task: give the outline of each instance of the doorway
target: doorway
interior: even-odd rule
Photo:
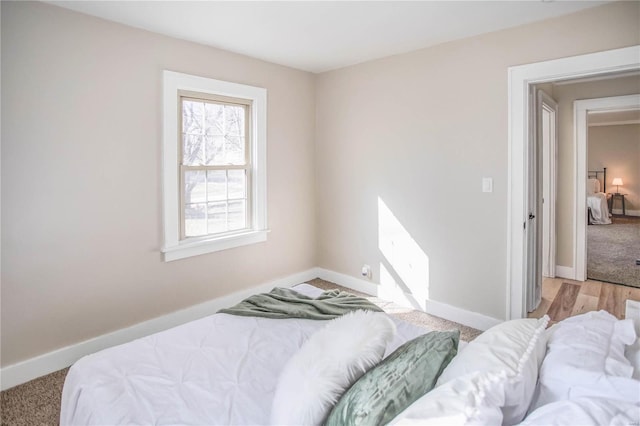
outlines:
[[[576,170],[577,176],[587,176],[588,166],[588,118],[590,114],[596,113],[630,111],[637,110],[640,105],[640,95],[621,96],[579,100],[574,103],[576,146]],[[575,248],[575,280],[582,281],[587,280],[587,208],[585,202],[579,202],[587,197],[586,179],[578,179],[576,183],[576,192],[575,211],[576,219]],[[607,186],[610,182],[604,182]]]
[[[512,67],[508,69],[509,91],[509,165],[507,243],[507,296],[506,319],[526,318],[527,298],[527,279],[529,275],[530,257],[537,257],[537,246],[533,247],[528,243],[535,235],[527,225],[530,212],[535,208],[529,199],[529,185],[532,174],[528,148],[530,144],[530,115],[531,103],[530,88],[533,84],[572,79],[579,77],[596,76],[619,72],[640,70],[640,46],[631,47]]]

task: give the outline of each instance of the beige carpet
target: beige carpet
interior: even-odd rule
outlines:
[[[308,282],[317,287],[325,290],[336,289],[340,289],[366,298],[380,307],[387,313],[392,316],[425,328],[431,330],[444,330],[459,329],[461,333],[461,339],[465,341],[471,341],[482,332],[478,330],[455,322],[450,321],[419,311],[403,307],[395,303],[386,301],[376,297],[371,297],[364,293],[358,292],[321,279],[316,279]]]
[[[610,225],[591,225],[587,227],[587,275],[588,279],[626,285],[640,288],[640,265],[636,265],[636,259],[640,259],[640,217],[626,217],[614,216]]]
[[[0,398],[1,407],[0,412],[2,425],[28,426],[35,425],[57,425],[59,418],[61,394],[64,381],[68,368],[42,377],[2,392]]]
[[[64,369],[2,392],[0,396],[0,408],[1,424],[9,426],[58,425],[62,387],[68,369]],[[308,283],[323,289],[333,289],[337,288],[363,296],[375,303],[392,316],[431,330],[441,330],[460,329],[462,340],[469,341],[473,339],[481,333],[480,331],[418,311],[405,308],[390,302],[348,289],[326,281],[315,279]]]

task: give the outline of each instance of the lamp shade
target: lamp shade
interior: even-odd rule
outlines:
[[[614,178],[612,184],[612,185],[621,186],[623,185],[623,182],[621,178]]]

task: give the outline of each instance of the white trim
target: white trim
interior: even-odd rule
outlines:
[[[109,333],[61,348],[44,354],[0,369],[0,390],[4,390],[67,367],[71,365],[82,357],[113,346],[121,344],[195,320],[211,315],[223,308],[235,304],[253,294],[270,291],[274,287],[290,287],[300,283],[307,282],[317,277],[376,297],[380,286],[371,282],[322,268],[312,268],[307,270],[265,283],[186,308]],[[469,311],[436,301],[427,301],[427,311],[431,314],[481,330],[485,330],[503,321],[478,313]]]
[[[163,219],[164,241],[161,251],[164,255],[164,262],[264,241],[267,237],[267,181],[266,163],[267,115],[267,89],[174,72],[165,70],[163,74],[163,129],[162,162]],[[250,100],[252,104],[251,134],[253,134],[251,172],[252,221],[250,231],[219,237],[214,237],[193,242],[188,240],[180,241],[180,215],[179,164],[177,140],[178,130],[178,90],[190,91]]]
[[[322,268],[317,268],[318,278],[361,292],[365,293],[372,296],[377,296],[378,294],[379,285],[370,281]]]
[[[450,305],[444,303],[431,300],[426,300],[426,310],[429,314],[462,324],[470,327],[484,331],[503,322],[502,320],[487,316],[476,312],[470,311]]]
[[[636,334],[640,334],[640,301],[636,301],[631,299],[627,299],[625,306],[625,319],[629,319],[633,320],[635,329],[636,330]],[[639,346],[636,340],[636,348]]]
[[[502,322],[501,320],[443,303],[427,299],[425,312],[452,321],[474,328],[482,330],[486,330]],[[381,286],[373,282],[351,276],[322,268],[317,268],[318,277],[324,280],[355,290],[374,296],[379,296],[381,292]],[[418,309],[406,301],[410,299],[403,294],[384,293],[387,300],[391,294],[390,300],[401,305],[414,309]]]
[[[640,107],[640,95],[619,96],[590,99],[574,101],[574,137],[575,171],[576,169],[574,208],[575,225],[573,245],[574,249],[574,257],[575,279],[579,281],[586,281],[587,271],[587,261],[586,257],[587,247],[586,231],[587,223],[586,189],[588,146],[588,112],[593,111],[607,111],[633,109]]]
[[[556,265],[556,277],[575,280],[575,269],[571,267]]]
[[[588,77],[640,69],[640,45],[625,48],[511,67],[508,68],[508,127],[508,205],[507,228],[506,319],[524,318],[526,314],[524,283],[526,258],[524,247],[525,241],[523,229],[527,211],[526,201],[528,196],[527,185],[529,173],[526,167],[527,160],[525,147],[528,141],[529,129],[529,84],[573,79],[577,77]]]
[[[612,121],[611,121],[596,123],[589,123],[588,126],[591,127],[610,126],[625,125],[640,124],[640,119],[636,119],[632,120]]]
[[[14,364],[5,367],[0,370],[1,391],[69,366],[82,357],[106,348],[117,345],[211,315],[221,309],[235,304],[253,294],[270,291],[274,287],[289,287],[318,277],[316,268],[314,268],[271,281],[180,310],[75,344]]]
[[[633,216],[635,217],[640,216],[640,210],[634,210],[626,209],[625,214],[627,216]],[[617,215],[622,215],[623,212],[621,208],[619,209],[612,209],[611,212],[612,214]]]
[[[555,86],[560,86],[568,84],[572,84],[583,83],[598,81],[610,78],[610,76],[604,75],[600,75],[598,76],[572,79],[563,81],[553,82],[552,84]],[[615,74],[617,78],[621,78],[639,75],[640,71],[632,71]]]
[[[261,231],[252,231],[240,234],[235,234],[217,238],[210,240],[180,242],[177,246],[165,247],[161,250],[164,254],[164,261],[171,261],[193,256],[204,254],[236,247],[243,245],[253,244],[263,242],[267,240],[268,229]],[[215,248],[211,246],[215,244]]]

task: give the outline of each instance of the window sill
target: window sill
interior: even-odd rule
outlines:
[[[164,261],[167,262],[204,254],[215,252],[241,246],[263,242],[267,240],[267,236],[268,230],[262,230],[258,231],[250,231],[239,234],[229,235],[206,240],[188,241],[181,242],[174,246],[164,247],[160,250],[164,255]]]

